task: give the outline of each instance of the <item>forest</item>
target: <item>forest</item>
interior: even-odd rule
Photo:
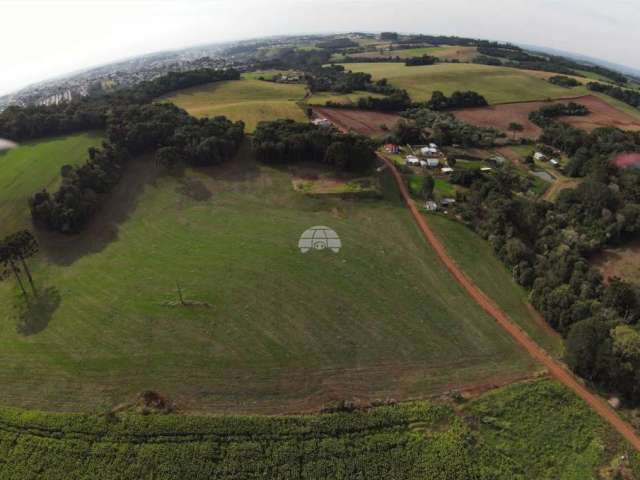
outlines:
[[[266,163],[279,164],[291,164],[303,161],[313,161],[327,165],[339,171],[364,172],[372,167],[376,159],[374,142],[365,137],[360,135],[340,133],[333,129],[318,127],[314,125],[296,122],[292,120],[277,120],[259,123],[253,138],[252,146],[258,160]]]

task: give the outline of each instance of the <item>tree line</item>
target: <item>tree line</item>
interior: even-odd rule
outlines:
[[[528,117],[530,121],[538,126],[543,128],[556,118],[563,116],[585,116],[590,114],[590,110],[584,105],[573,102],[567,103],[555,103],[543,106],[537,110],[530,113]]]
[[[582,84],[574,78],[562,75],[556,75],[549,78],[548,81],[549,82],[556,85],[567,88],[571,88],[576,87]]]
[[[266,163],[277,164],[291,164],[303,161],[312,161],[328,165],[340,171],[363,172],[372,167],[375,161],[375,144],[368,138],[360,135],[340,133],[331,128],[318,127],[311,124],[301,123],[290,120],[275,120],[258,124],[252,140],[252,147],[258,160]]]
[[[217,81],[240,79],[240,73],[232,69],[224,70],[201,69],[185,72],[171,72],[154,80],[142,82],[130,88],[115,91],[111,93],[94,93],[88,96],[56,105],[44,106],[29,106],[25,107],[11,106],[0,113],[0,137],[7,138],[16,141],[25,141],[46,136],[67,134],[90,129],[102,129],[106,127],[108,113],[114,106],[147,103],[160,96],[175,90]]]
[[[419,144],[426,141],[433,142],[441,146],[461,145],[466,148],[479,147],[490,147],[494,145],[497,138],[505,135],[492,128],[479,127],[465,123],[455,118],[453,114],[446,112],[439,112],[424,108],[412,108],[402,113],[403,117],[411,121],[398,123],[393,133],[392,142],[400,144]]]
[[[635,90],[625,89],[619,87],[598,82],[589,82],[586,87],[592,91],[603,93],[621,101],[636,108],[640,108],[640,92]]]
[[[418,104],[415,106],[423,106],[431,110],[438,111],[466,108],[483,107],[488,105],[487,101],[483,96],[476,92],[472,91],[455,91],[449,98],[440,91],[434,91],[430,100],[423,104]]]
[[[87,162],[79,167],[64,166],[61,171],[63,179],[62,184],[56,192],[50,193],[45,189],[33,195],[29,202],[32,218],[51,230],[63,233],[77,233],[84,227],[105,197],[100,195],[110,192],[121,179],[124,167],[131,157],[142,154],[155,152],[159,163],[170,169],[180,162],[196,166],[217,164],[232,157],[238,149],[244,134],[244,123],[238,122],[234,123],[223,117],[197,119],[170,103],[117,107],[110,113],[107,128],[108,141],[104,142],[102,148],[90,148]]]
[[[640,172],[633,170],[620,170],[612,164],[609,157],[595,156],[584,182],[576,188],[561,191],[555,204],[528,198],[521,176],[507,168],[496,169],[493,176],[476,172],[464,178],[451,177],[453,182],[463,182],[469,189],[456,208],[464,222],[489,241],[498,256],[511,270],[516,281],[529,290],[532,303],[552,326],[566,338],[566,361],[575,372],[605,388],[618,392],[630,403],[637,404],[640,400],[640,292],[636,286],[615,278],[608,282],[590,265],[589,257],[606,247],[621,244],[640,233]],[[597,148],[606,152],[608,146]]]

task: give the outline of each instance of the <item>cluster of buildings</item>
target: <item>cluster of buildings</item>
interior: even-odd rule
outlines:
[[[0,111],[11,105],[23,106],[36,105],[55,105],[88,95],[95,91],[110,91],[135,85],[144,81],[149,81],[166,74],[171,71],[186,71],[207,68],[218,69],[234,67],[240,70],[246,66],[217,55],[200,55],[210,51],[193,49],[180,52],[171,52],[149,55],[92,69],[66,77],[42,82],[29,86],[11,94],[0,97]]]
[[[555,158],[552,158],[548,159],[548,158],[544,153],[540,152],[535,152],[533,156],[535,162],[536,161],[546,161],[548,160],[551,165],[555,167],[559,167],[561,165],[559,161]]]
[[[453,172],[453,169],[447,165],[443,154],[435,143],[430,143],[429,145],[419,149],[420,157],[416,155],[407,155],[405,158],[407,166],[418,167],[433,169],[441,167],[441,173],[446,174]]]

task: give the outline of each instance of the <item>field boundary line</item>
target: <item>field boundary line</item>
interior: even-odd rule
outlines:
[[[448,254],[443,244],[430,227],[425,217],[421,215],[411,198],[401,176],[392,161],[377,152],[378,158],[382,160],[390,170],[394,178],[406,205],[424,236],[446,267],[456,280],[478,304],[483,310],[493,317],[502,328],[525,350],[536,360],[547,368],[550,374],[580,397],[603,419],[607,422],[627,440],[640,453],[640,438],[636,433],[631,425],[625,421],[600,397],[592,392],[563,364],[555,359],[531,338],[518,326],[469,278]]]

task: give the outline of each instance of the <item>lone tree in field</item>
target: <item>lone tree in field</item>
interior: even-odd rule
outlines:
[[[28,304],[30,302],[29,297],[22,281],[19,268],[15,263],[10,249],[7,244],[2,243],[0,246],[0,280],[4,280],[13,273],[24,297]]]
[[[8,269],[13,272],[23,293],[28,301],[28,297],[20,276],[20,270],[19,263],[26,275],[31,288],[35,297],[39,296],[26,260],[36,254],[39,250],[38,244],[34,236],[28,230],[22,230],[6,237],[0,245],[0,261],[3,265],[5,270]]]
[[[508,128],[513,134],[513,137],[514,141],[516,137],[516,133],[521,132],[525,129],[523,125],[516,122],[511,122]]]
[[[422,187],[422,192],[421,192],[425,200],[427,200],[431,199],[435,185],[435,181],[431,175],[427,175],[424,179]]]

